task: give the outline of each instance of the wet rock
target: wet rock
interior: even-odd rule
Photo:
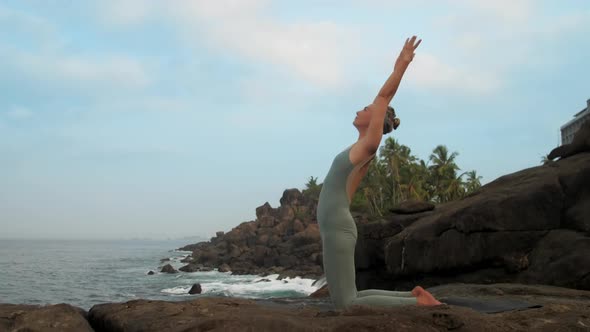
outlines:
[[[89,332],[94,331],[86,319],[86,311],[80,308],[72,306],[68,304],[60,304],[43,306],[10,304],[0,304],[0,331],[21,332],[29,331],[58,332]]]
[[[189,291],[189,294],[201,294],[202,290],[201,284],[197,283],[193,285]]]
[[[163,266],[160,272],[167,273],[178,273],[178,271],[173,268],[170,264],[165,264],[167,265]]]

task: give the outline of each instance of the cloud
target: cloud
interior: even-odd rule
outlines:
[[[105,23],[112,25],[132,25],[144,22],[145,20],[149,18],[157,11],[156,2],[149,0],[133,0],[115,1],[105,0],[99,2],[98,12],[99,18]]]
[[[484,0],[459,0],[458,2],[468,8],[477,11],[477,16],[484,16],[488,15],[501,20],[507,23],[521,23],[528,20],[535,11],[535,7],[539,4],[529,0],[496,0],[492,1]],[[458,1],[449,1],[453,3]]]
[[[0,27],[8,27],[0,30],[0,45],[11,41],[26,42],[35,48],[50,49],[57,47],[63,44],[63,40],[59,39],[56,27],[50,22],[44,18],[32,15],[28,13],[8,8],[0,5]]]
[[[272,18],[269,14],[269,1],[259,0],[246,0],[192,1],[180,2],[172,6],[162,2],[131,0],[104,3],[105,9],[102,14],[126,12],[135,6],[142,7],[142,15],[130,16],[125,14],[113,16],[118,23],[136,24],[153,16],[163,15],[177,26],[179,33],[187,44],[199,44],[204,42],[218,52],[225,54],[236,54],[255,63],[269,64],[278,70],[321,87],[338,87],[344,82],[345,70],[356,57],[360,37],[356,31],[327,20],[287,22]],[[152,8],[151,14],[145,12],[146,8]]]
[[[495,92],[501,85],[500,78],[488,72],[483,71],[477,68],[470,68],[463,66],[452,66],[431,54],[425,53],[421,53],[415,57],[407,76],[407,80],[411,83],[422,88],[452,91],[460,91],[478,94],[487,94]]]
[[[12,106],[5,114],[9,117],[15,119],[25,119],[30,118],[33,116],[33,112],[26,108],[21,106]]]
[[[28,77],[44,81],[55,81],[73,84],[97,83],[105,86],[134,87],[141,88],[149,84],[150,80],[144,67],[138,60],[125,56],[108,56],[104,57],[82,56],[75,56],[63,54],[49,54],[39,53],[35,54],[19,51],[15,51],[8,55],[8,62],[17,70]]]
[[[71,51],[72,46],[65,43],[64,35],[54,24],[43,17],[0,6],[0,72],[0,86],[5,86],[6,97],[18,98],[53,95],[62,90],[67,90],[70,95],[77,95],[81,93],[95,95],[103,93],[127,91],[131,89],[142,89],[150,85],[152,80],[146,66],[142,61],[125,54],[77,54]],[[18,105],[21,101],[12,101]]]

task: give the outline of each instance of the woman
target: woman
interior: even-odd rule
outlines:
[[[413,304],[424,305],[437,305],[442,304],[421,287],[417,286],[410,292],[398,292],[382,290],[369,290],[357,291],[355,281],[354,253],[357,237],[357,229],[349,208],[354,193],[367,171],[369,161],[373,159],[381,141],[382,135],[389,133],[400,124],[389,104],[397,90],[403,75],[414,56],[414,52],[422,40],[416,41],[416,35],[407,40],[394,66],[394,70],[381,89],[372,104],[357,112],[353,124],[359,132],[359,138],[356,142],[336,156],[324,181],[320,195],[317,211],[317,217],[323,245],[323,265],[331,298],[336,308],[340,309],[359,304],[389,306],[409,305]]]

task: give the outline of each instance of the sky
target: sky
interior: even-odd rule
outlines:
[[[405,39],[415,34],[423,40],[391,104],[401,119],[401,126],[390,135],[411,148],[413,154],[426,160],[436,145],[443,144],[460,154],[456,160],[462,171],[476,170],[485,184],[503,175],[540,164],[541,157],[559,144],[559,128],[585,107],[590,95],[590,1],[476,0],[319,0],[311,1],[229,0],[160,1],[140,0],[59,1],[0,0],[0,238],[97,239],[208,237],[256,218],[254,209],[268,201],[275,208],[285,188],[303,188],[311,175],[322,182],[334,156],[359,138],[352,122],[356,112],[371,102],[388,76]]]

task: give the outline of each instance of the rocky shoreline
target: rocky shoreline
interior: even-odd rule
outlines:
[[[108,303],[95,305],[87,312],[82,309],[65,304],[43,306],[0,304],[0,331],[97,332],[168,331],[174,332],[191,331],[361,331],[505,331],[590,331],[590,292],[550,286],[510,284],[479,285],[475,284],[450,284],[429,289],[437,298],[444,300],[449,296],[458,296],[478,302],[508,304],[515,301],[530,304],[530,308],[508,309],[495,313],[485,313],[467,306],[446,304],[434,307],[409,306],[392,308],[357,306],[344,310],[334,310],[328,300],[323,298],[252,300],[234,298],[204,297],[192,300],[175,302],[167,301],[137,300],[120,303]]]

